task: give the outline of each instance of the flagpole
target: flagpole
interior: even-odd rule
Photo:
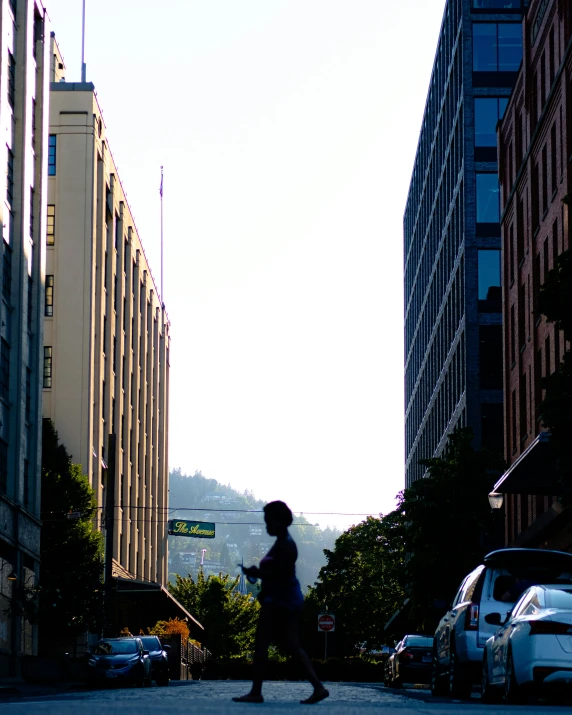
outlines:
[[[160,251],[160,279],[161,301],[162,306],[164,307],[164,297],[163,274],[163,166],[161,166],[161,173],[160,196],[161,205],[160,207],[161,211],[160,216],[160,240],[161,244]]]

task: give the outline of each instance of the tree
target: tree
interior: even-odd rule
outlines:
[[[377,649],[388,640],[383,628],[408,598],[407,630],[431,633],[440,614],[433,607],[435,600],[450,599],[464,576],[482,562],[482,557],[499,543],[499,524],[488,503],[487,496],[505,465],[497,455],[484,450],[475,450],[472,445],[473,435],[467,428],[450,434],[446,452],[442,456],[424,461],[429,474],[399,494],[397,510],[377,519],[372,517],[349,529],[338,538],[332,551],[326,551],[327,564],[320,572],[319,581],[307,596],[304,609],[305,637],[316,646],[316,614],[326,606],[336,614],[335,651],[342,656],[354,652],[364,643],[366,650]]]
[[[233,578],[227,574],[211,575],[205,578],[203,571],[199,570],[196,581],[190,574],[186,577],[176,576],[176,584],[169,584],[169,591],[204,627],[203,644],[218,658],[244,655],[254,648],[254,635],[259,606],[258,602],[249,595],[243,595],[238,590],[239,578]]]
[[[178,618],[172,619],[171,617],[168,621],[162,620],[158,621],[153,627],[148,629],[149,635],[167,636],[176,634],[180,634],[183,642],[189,641],[190,630],[186,622]]]
[[[403,527],[398,513],[392,513],[380,518],[368,517],[362,522],[349,528],[336,540],[334,549],[325,551],[327,565],[320,570],[318,583],[310,590],[305,602],[303,620],[305,640],[315,655],[321,654],[323,647],[323,636],[316,638],[317,632],[316,624],[318,612],[326,607],[336,614],[336,629],[330,651],[339,655],[357,653],[363,645],[367,650],[378,649],[384,644],[384,625],[404,600],[403,570],[405,555],[403,547],[402,531]]]
[[[568,348],[562,361],[553,373],[543,379],[542,385],[545,390],[545,397],[539,407],[539,411],[543,424],[551,433],[551,444],[559,463],[559,475],[561,496],[566,503],[570,503],[572,498],[572,354]],[[565,341],[572,342],[572,250],[568,250],[558,257],[555,268],[548,272],[545,282],[540,290],[539,301],[540,312],[546,316],[547,321],[555,323],[555,329],[563,331]]]
[[[408,555],[405,572],[408,588],[407,594],[410,598],[411,620],[420,629],[432,627],[434,616],[430,611],[434,600],[449,599],[464,576],[479,564],[486,552],[499,545],[499,524],[489,505],[487,496],[505,467],[504,461],[494,453],[483,450],[475,450],[472,444],[473,432],[466,427],[450,434],[444,455],[421,462],[428,468],[428,476],[415,482],[400,494],[397,510],[401,517],[404,548]]]
[[[44,419],[42,437],[42,484],[41,511],[43,523],[41,541],[41,567],[39,585],[39,613],[40,635],[47,647],[54,635],[77,634],[83,631],[97,628],[101,612],[102,537],[94,525],[97,509],[97,503],[87,477],[83,475],[80,465],[73,464],[65,446],[59,442],[58,435],[51,420]]]

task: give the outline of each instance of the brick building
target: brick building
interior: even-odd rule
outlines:
[[[559,254],[570,247],[570,223],[568,197],[572,195],[569,163],[572,156],[572,6],[569,0],[532,0],[523,22],[523,61],[513,92],[498,130],[502,217],[502,232],[505,437],[505,454],[510,467],[494,489],[506,495],[506,542],[514,545],[556,546],[567,549],[571,544],[562,542],[562,536],[549,536],[562,510],[554,500],[548,440],[538,416],[538,407],[543,397],[540,379],[555,370],[566,349],[562,334],[539,314],[537,302],[540,287]]]

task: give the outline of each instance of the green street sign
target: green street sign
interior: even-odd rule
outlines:
[[[197,538],[215,538],[215,523],[197,521],[171,520],[168,523],[168,534],[170,535],[183,536]]]

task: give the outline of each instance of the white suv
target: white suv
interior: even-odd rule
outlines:
[[[517,548],[499,550],[488,554],[481,565],[465,577],[449,609],[440,622],[435,633],[431,680],[431,690],[434,695],[450,695],[457,698],[469,697],[473,683],[479,683],[485,642],[499,627],[485,622],[485,616],[490,613],[500,613],[502,621],[520,596],[528,586],[545,583],[572,583],[572,554],[556,551]]]

